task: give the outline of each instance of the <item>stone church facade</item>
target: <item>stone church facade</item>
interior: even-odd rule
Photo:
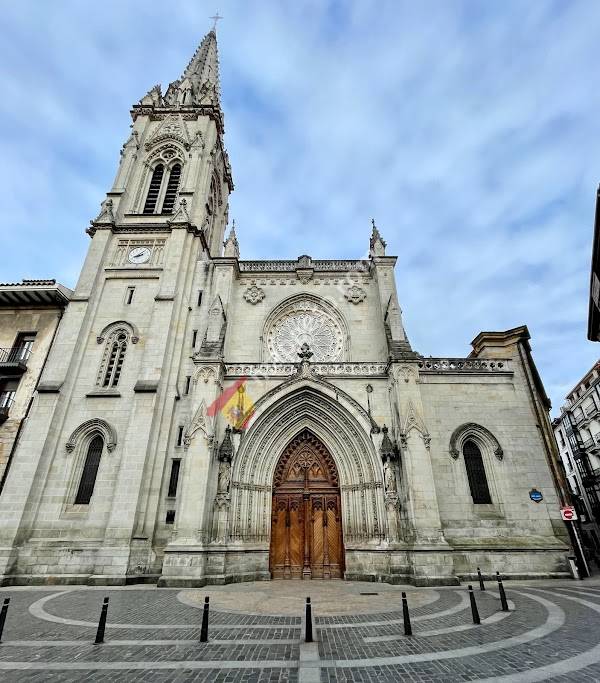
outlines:
[[[88,231],[91,241],[82,272],[48,357],[0,499],[0,577],[4,584],[55,582],[117,584],[145,581],[175,586],[262,579],[352,579],[451,585],[481,569],[511,576],[564,576],[568,540],[560,517],[547,400],[530,355],[527,328],[479,334],[467,359],[424,358],[412,349],[405,333],[394,275],[395,260],[373,222],[368,259],[319,261],[305,254],[294,260],[242,261],[234,227],[226,234],[232,173],[223,141],[216,34],[209,32],[180,78],[164,92],[157,85],[132,108],[133,130],[124,145],[114,184]],[[532,488],[544,495],[539,503],[529,498]]]

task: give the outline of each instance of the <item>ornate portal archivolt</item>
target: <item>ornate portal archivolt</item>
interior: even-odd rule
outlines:
[[[369,435],[371,425],[350,401],[346,401],[342,393],[310,379],[306,379],[283,390],[279,388],[271,392],[257,406],[257,410],[242,441],[234,462],[231,489],[231,540],[240,542],[268,542],[270,534],[272,491],[276,466],[282,453],[291,440],[304,429],[310,430],[324,445],[334,460],[339,476],[344,540],[346,545],[379,544],[387,533],[384,505],[381,464]]]

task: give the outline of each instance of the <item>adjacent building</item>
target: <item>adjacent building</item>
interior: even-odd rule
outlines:
[[[64,311],[73,292],[52,280],[24,280],[20,283],[0,284],[0,492],[3,487],[23,422],[28,413],[34,392]]]
[[[597,192],[592,252],[590,282],[589,308],[588,319],[588,327],[587,336],[590,341],[600,341],[600,187]]]
[[[600,555],[600,362],[597,362],[568,394],[559,417],[553,420],[554,431],[569,485],[578,513],[584,545]]]
[[[368,257],[243,260],[234,228],[228,229],[228,197],[235,187],[224,141],[216,34],[209,32],[180,77],[165,89],[155,85],[132,109],[133,126],[122,151],[115,180],[89,230],[90,246],[81,274],[44,369],[0,499],[0,582],[9,583],[53,582],[103,584],[145,581],[171,587],[275,578],[306,580],[338,578],[451,585],[481,569],[515,577],[565,577],[569,539],[559,511],[564,499],[553,455],[556,448],[548,415],[549,404],[533,362],[527,327],[478,334],[465,358],[424,357],[411,347],[405,330],[394,272],[396,262],[374,222],[371,226]]]

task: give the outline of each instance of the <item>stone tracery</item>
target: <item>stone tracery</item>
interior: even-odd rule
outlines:
[[[301,295],[292,298],[275,309],[267,321],[265,337],[269,358],[275,362],[297,362],[297,354],[303,344],[307,343],[314,354],[312,360],[316,362],[333,362],[345,360],[345,350],[347,343],[347,335],[343,322],[333,308],[325,302],[314,296]]]

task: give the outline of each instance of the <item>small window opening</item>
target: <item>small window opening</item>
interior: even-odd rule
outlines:
[[[180,468],[181,460],[179,459],[172,460],[170,476],[168,490],[168,497],[176,497],[177,491]]]
[[[178,429],[177,442],[177,446],[182,446],[183,442],[183,438],[184,428],[183,426],[179,426]]]
[[[203,293],[202,290],[199,290],[198,294],[198,298],[197,305],[200,306],[201,306],[202,302],[202,297]]]
[[[187,395],[190,392],[191,376],[187,376],[186,378],[185,385],[185,389],[184,393]]]
[[[166,518],[165,520],[166,524],[174,524],[175,518],[175,510],[167,510],[166,513]]]
[[[128,305],[132,303],[135,289],[135,287],[129,287],[127,288],[126,297],[126,304]]]
[[[192,347],[194,347],[196,346],[198,330],[193,330],[192,337]]]

